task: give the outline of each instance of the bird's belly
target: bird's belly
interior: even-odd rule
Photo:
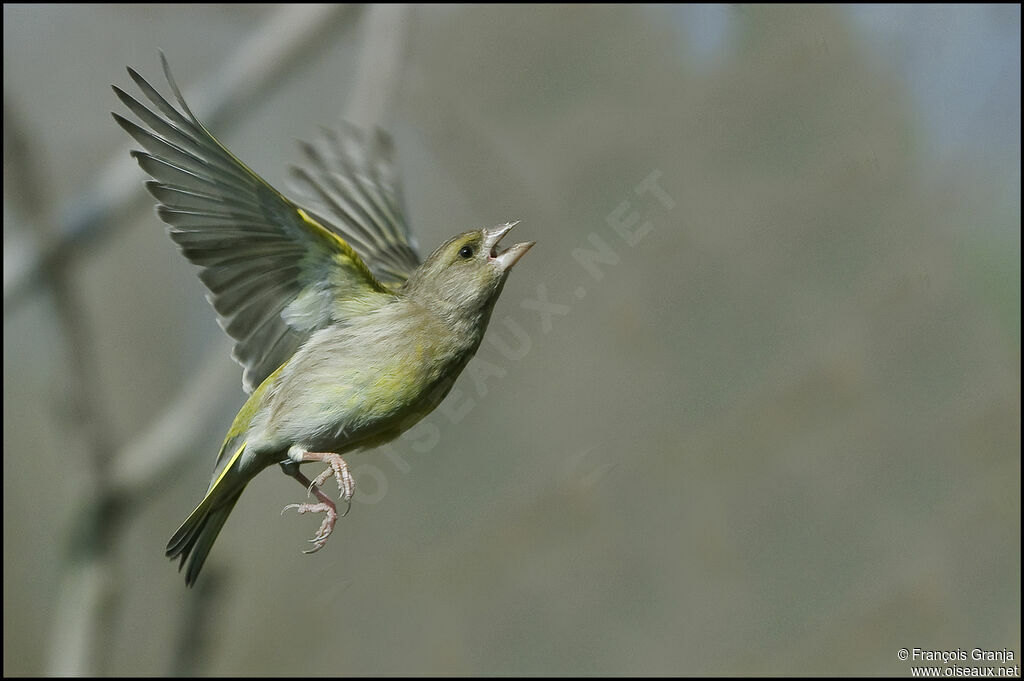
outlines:
[[[420,367],[420,371],[363,371],[357,380],[339,380],[325,372],[319,375],[306,374],[301,385],[292,384],[290,394],[276,396],[276,408],[264,431],[281,446],[297,445],[307,450],[342,453],[356,449],[376,447],[393,439],[414,425],[434,409],[445,398],[465,361],[446,367]]]

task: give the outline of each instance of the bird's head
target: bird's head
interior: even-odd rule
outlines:
[[[438,247],[409,278],[404,287],[407,294],[429,305],[443,308],[438,311],[446,315],[470,316],[490,312],[512,267],[536,242],[518,243],[504,250],[499,250],[498,243],[518,222],[514,222],[487,229],[479,229],[459,234]]]

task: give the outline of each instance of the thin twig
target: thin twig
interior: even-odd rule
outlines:
[[[156,419],[114,454],[111,469],[111,484],[121,497],[146,498],[158,492],[166,481],[174,478],[175,471],[188,463],[212,420],[223,413],[223,405],[237,402],[241,391],[237,381],[239,372],[237,365],[227,359],[231,346],[225,341],[207,352],[195,369],[189,380]]]

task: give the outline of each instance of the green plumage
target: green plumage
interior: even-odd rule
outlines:
[[[244,367],[243,386],[251,393],[225,437],[206,496],[169,541],[166,554],[188,565],[185,582],[193,584],[218,534],[249,480],[264,469],[278,463],[299,480],[298,463],[330,460],[340,485],[347,473],[339,454],[379,445],[397,436],[437,406],[477,349],[511,266],[534,244],[525,242],[498,253],[497,243],[513,225],[464,232],[441,245],[421,264],[405,221],[388,138],[379,132],[368,138],[348,126],[341,135],[326,130],[316,145],[302,145],[309,167],[292,169],[304,197],[302,207],[270,186],[219,143],[189,110],[163,59],[164,70],[180,112],[133,70],[129,73],[153,109],[114,86],[116,95],[143,125],[114,114],[115,119],[145,150],[131,153],[154,181],[146,185],[159,203],[157,211],[184,255],[197,266],[222,327],[235,341],[233,356]],[[315,541],[318,549],[334,527],[325,503],[305,510],[328,513]]]

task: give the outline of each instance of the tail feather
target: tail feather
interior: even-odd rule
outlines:
[[[186,583],[189,587],[194,583],[219,533],[245,487],[234,492],[228,499],[221,499],[211,494],[189,516],[168,542],[166,554],[171,559],[180,558],[179,571],[188,560],[186,575]]]
[[[247,445],[243,442],[213,481],[204,499],[181,525],[168,542],[165,555],[171,559],[180,558],[179,572],[187,560],[186,583],[189,587],[194,583],[214,542],[242,492],[254,473],[244,473],[240,467],[241,456]],[[238,438],[229,437],[222,446],[221,455],[229,448],[233,448]]]

